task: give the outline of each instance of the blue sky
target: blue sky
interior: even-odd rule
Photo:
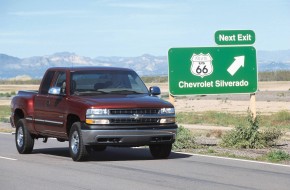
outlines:
[[[209,47],[216,46],[214,39],[214,34],[217,30],[242,29],[250,29],[255,31],[256,39],[255,46],[257,50],[283,50],[290,49],[290,0],[81,0],[0,0],[0,53],[6,54],[22,58],[39,55],[48,55],[58,52],[66,51],[89,57],[106,56],[137,56],[147,53],[155,55],[167,55],[168,48],[175,47]]]

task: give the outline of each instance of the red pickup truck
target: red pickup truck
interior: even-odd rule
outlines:
[[[31,153],[33,149],[35,139],[42,138],[45,143],[49,137],[56,138],[59,142],[69,141],[69,151],[71,156],[74,161],[86,160],[92,150],[99,151],[104,151],[107,146],[121,146],[132,147],[149,145],[150,151],[153,157],[158,159],[162,158],[166,158],[170,155],[172,147],[176,137],[177,127],[175,120],[175,110],[172,104],[157,97],[160,93],[160,88],[153,86],[148,90],[138,75],[131,69],[107,67],[78,67],[76,68],[51,68],[46,71],[40,86],[39,91],[19,91],[17,95],[12,99],[11,106],[11,123],[12,127],[16,127],[15,141],[17,150],[21,154]]]

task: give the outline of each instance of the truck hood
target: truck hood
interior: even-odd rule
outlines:
[[[113,95],[107,94],[105,95],[100,95],[92,97],[90,96],[81,96],[73,97],[74,101],[82,102],[84,104],[89,107],[102,108],[120,108],[118,109],[127,108],[164,108],[173,107],[173,105],[172,104],[157,97],[150,96],[146,94],[132,95]]]

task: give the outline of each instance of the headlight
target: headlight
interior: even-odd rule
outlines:
[[[110,124],[110,123],[109,119],[97,118],[100,116],[104,115],[108,115],[109,113],[108,109],[88,109],[86,112],[86,123],[89,124]]]
[[[87,117],[97,115],[108,115],[109,111],[108,113],[108,109],[89,109],[86,111],[86,115]]]
[[[175,109],[173,108],[163,108],[160,110],[160,114],[175,114]]]

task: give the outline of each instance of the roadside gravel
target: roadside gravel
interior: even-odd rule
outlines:
[[[197,145],[197,148],[189,150],[190,152],[200,154],[207,154],[221,156],[242,158],[256,160],[261,160],[261,158],[270,152],[274,150],[282,150],[290,154],[290,132],[285,133],[282,139],[277,141],[275,146],[269,148],[257,149],[243,149],[225,148],[218,146],[221,141],[221,135],[226,132],[234,128],[230,127],[202,125],[183,124],[179,124],[179,125],[189,129],[195,134],[195,141]],[[281,163],[290,165],[290,161],[285,161]]]
[[[11,132],[15,132],[15,128],[12,128],[10,123],[6,123],[0,122],[0,132],[6,132],[10,133]]]

